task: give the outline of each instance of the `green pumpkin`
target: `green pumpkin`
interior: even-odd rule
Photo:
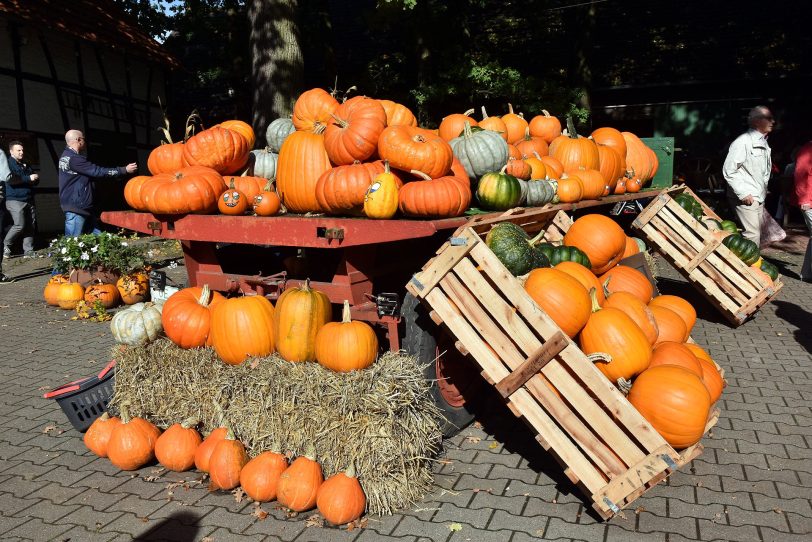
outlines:
[[[697,200],[688,194],[683,193],[676,196],[674,199],[677,203],[697,220],[702,219],[702,207]]]
[[[583,265],[591,270],[591,262],[585,253],[576,247],[570,247],[562,245],[556,246],[546,243],[542,243],[536,248],[546,256],[553,267],[563,261],[571,261]]]
[[[521,186],[517,178],[509,174],[498,172],[490,172],[484,174],[480,179],[477,188],[476,194],[481,207],[485,209],[501,211],[507,210],[518,206],[521,198]]]
[[[475,179],[491,171],[497,171],[507,164],[508,156],[508,146],[505,140],[496,132],[488,130],[473,131],[467,121],[461,137],[452,139],[449,143],[452,149],[454,156],[458,158],[470,179]]]
[[[530,244],[527,234],[519,227],[509,222],[498,224],[491,229],[486,236],[486,244],[494,253],[497,257],[514,276],[524,275],[534,268],[537,258],[534,248]]]
[[[536,180],[526,181],[518,179],[522,190],[522,196],[520,204],[529,207],[541,207],[552,202],[556,194],[556,188],[550,181],[542,179]]]
[[[730,220],[723,220],[720,224],[720,229],[727,232],[734,233],[738,233],[738,228],[735,222]]]
[[[763,272],[769,276],[771,280],[775,281],[778,277],[779,273],[778,269],[776,265],[766,260],[762,260],[760,268]]]
[[[746,264],[751,265],[757,261],[760,257],[759,248],[753,241],[747,239],[740,234],[733,234],[724,238],[722,243]]]
[[[533,269],[540,268],[547,268],[551,267],[551,263],[549,259],[544,252],[538,247],[533,247],[534,261],[533,265]]]

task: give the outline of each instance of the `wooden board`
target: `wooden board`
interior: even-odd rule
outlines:
[[[645,208],[632,225],[673,266],[736,327],[756,313],[758,309],[773,298],[784,285],[779,278],[771,284],[722,244],[719,234],[711,230],[703,223],[695,219],[673,199],[682,192],[691,195],[701,204],[704,215],[719,220],[718,216],[686,186],[678,186],[663,192]]]
[[[435,322],[444,325],[456,340],[459,350],[471,356],[481,369],[485,379],[499,390],[512,412],[530,426],[540,444],[557,459],[569,479],[579,486],[601,516],[607,520],[702,451],[700,443],[679,454],[651,426],[579,348],[529,296],[518,279],[511,274],[481,239],[497,221],[489,218],[457,230],[454,235],[407,285],[407,289],[427,305]],[[530,233],[543,232],[546,241],[560,240],[573,221],[565,214],[526,213],[520,210],[506,213],[505,218],[520,225]],[[716,417],[710,416],[707,430],[716,423]]]

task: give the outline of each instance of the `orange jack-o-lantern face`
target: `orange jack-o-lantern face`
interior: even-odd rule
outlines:
[[[241,215],[245,213],[248,207],[248,200],[242,192],[230,188],[221,195],[218,202],[218,208],[222,214],[237,215]]]

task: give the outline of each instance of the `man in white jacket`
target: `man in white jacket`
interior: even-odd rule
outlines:
[[[764,203],[771,171],[771,151],[766,137],[773,129],[775,122],[772,114],[766,106],[756,106],[748,114],[749,130],[737,138],[730,146],[729,151],[723,166],[723,175],[728,185],[728,198],[743,228],[743,235],[759,246]]]

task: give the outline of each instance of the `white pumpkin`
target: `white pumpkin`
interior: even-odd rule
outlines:
[[[266,131],[266,138],[267,144],[271,151],[278,154],[283,143],[286,138],[296,130],[293,122],[290,117],[281,117],[271,122]]]
[[[156,339],[162,333],[162,309],[163,305],[150,302],[143,302],[134,304],[116,313],[111,320],[111,329],[113,336],[117,343],[133,346],[143,345]]]
[[[278,155],[266,147],[265,149],[251,151],[253,164],[252,171],[253,176],[261,177],[267,179],[275,179],[277,169]]]

